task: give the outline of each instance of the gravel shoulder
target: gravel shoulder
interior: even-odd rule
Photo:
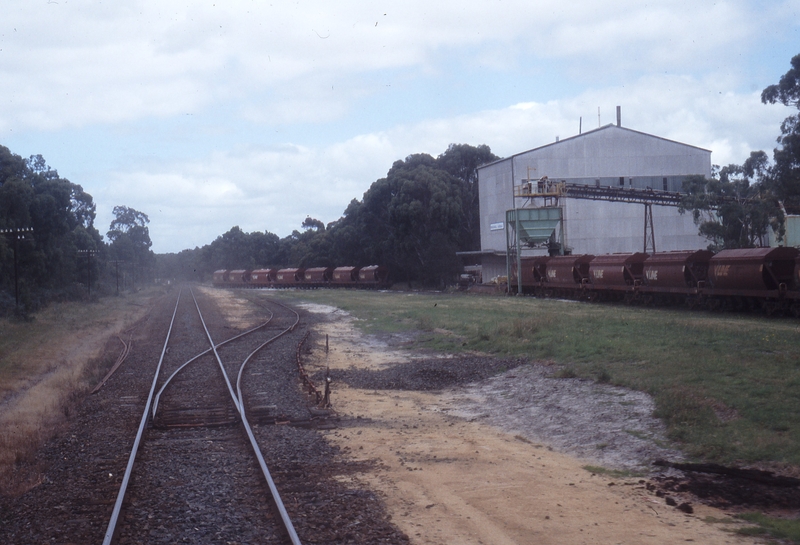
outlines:
[[[645,394],[584,380],[553,378],[554,368],[546,363],[475,356],[438,359],[412,356],[392,348],[392,341],[359,334],[350,315],[329,307],[309,304],[303,308],[324,318],[313,328],[315,334],[304,358],[307,369],[320,375],[328,368],[333,379],[332,402],[341,419],[339,429],[328,431],[328,439],[354,460],[371,461],[370,469],[357,477],[381,493],[395,524],[417,544],[471,543],[683,543],[691,541],[713,544],[758,542],[729,532],[736,524],[713,524],[705,521],[730,519],[724,511],[695,503],[691,515],[668,505],[647,486],[654,458],[680,459],[680,453],[668,447],[660,421],[652,417],[653,403]],[[587,465],[626,471],[621,474],[587,470]],[[678,505],[692,499],[676,493],[673,498]],[[330,350],[326,355],[324,348],[327,334]]]

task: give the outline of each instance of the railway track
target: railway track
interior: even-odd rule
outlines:
[[[112,543],[286,543],[276,523],[280,517],[270,505],[269,489],[221,373],[224,367],[234,393],[239,381],[246,419],[303,544],[378,543],[408,545],[408,537],[392,523],[381,499],[358,479],[373,462],[351,457],[348,449],[335,446],[326,439],[330,429],[348,426],[348,419],[317,409],[321,393],[310,386],[324,384],[325,374],[319,367],[299,365],[301,356],[311,355],[323,341],[309,330],[320,317],[301,312],[302,319],[291,334],[285,334],[251,357],[238,379],[242,362],[255,348],[297,322],[297,315],[276,303],[272,293],[262,290],[230,291],[200,287],[193,287],[213,342],[220,343],[258,325],[258,331],[217,347],[222,367],[210,352],[177,374],[161,394],[154,419],[152,402],[168,378],[184,363],[209,349],[209,342],[187,290],[180,301],[168,347],[163,344],[176,306],[177,286],[152,299],[152,309],[122,340],[110,339],[106,349],[107,367],[118,368],[101,380],[102,387],[77,402],[63,431],[44,445],[33,462],[38,473],[35,485],[14,497],[0,496],[0,543],[101,543],[108,532],[110,517],[117,511]],[[213,411],[180,406],[186,389],[201,392],[187,397],[192,402],[202,397],[214,400],[221,416]],[[125,475],[132,451],[137,452],[132,473]],[[117,509],[117,499],[124,480],[127,491]],[[133,443],[140,427],[144,430],[136,448]]]
[[[277,339],[293,330],[300,318],[292,309],[272,303],[265,322],[243,333],[220,341],[222,332],[210,330],[203,317],[201,306],[191,289],[178,295],[170,325],[137,434],[104,539],[104,543],[244,542],[300,544],[299,539],[274,483],[248,418],[249,410],[260,415],[269,406],[278,418],[280,411],[277,406],[263,404],[277,388],[287,388],[284,375],[277,384],[269,374],[265,349]],[[206,350],[198,350],[205,343]]]

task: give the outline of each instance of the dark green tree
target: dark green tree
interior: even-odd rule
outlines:
[[[164,261],[164,270],[191,269],[205,279],[216,269],[252,269],[258,267],[292,267],[389,265],[395,279],[437,284],[455,278],[461,267],[456,251],[479,248],[479,223],[477,166],[497,159],[486,145],[475,147],[463,144],[453,144],[437,158],[424,154],[409,155],[405,160],[395,162],[385,177],[373,183],[360,201],[353,198],[341,218],[328,224],[310,216],[302,222],[300,229],[281,239],[271,233],[245,233],[235,227],[208,245]]]
[[[800,111],[786,118],[781,125],[781,134],[777,139],[778,146],[773,153],[773,165],[770,169],[765,182],[778,199],[782,201],[788,213],[800,214]],[[791,60],[791,68],[782,76],[777,84],[769,86],[763,90],[761,98],[763,103],[773,104],[778,103],[800,110],[800,55],[796,55]]]
[[[462,185],[463,216],[461,222],[459,249],[463,251],[480,250],[480,224],[479,193],[477,169],[482,165],[499,159],[487,145],[472,146],[465,144],[450,144],[447,150],[437,158],[436,165],[458,179]]]
[[[700,176],[691,177],[684,181],[683,189],[686,194],[679,209],[682,213],[690,210],[701,234],[710,241],[709,249],[716,251],[728,248],[748,248],[756,246],[767,237],[769,229],[773,229],[780,239],[783,235],[783,213],[777,198],[766,189],[763,181],[769,169],[767,155],[762,151],[753,152],[743,165],[732,164],[724,167],[710,179]]]
[[[234,226],[229,231],[218,237],[211,243],[202,247],[183,251],[177,254],[165,254],[157,256],[157,264],[160,277],[181,280],[203,281],[209,279],[215,270],[224,269],[252,269],[264,267],[273,267],[283,263],[281,255],[281,241],[277,235],[267,232],[258,232],[246,233],[239,226]]]
[[[256,265],[261,267],[270,266],[276,264],[278,256],[279,242],[279,237],[273,233],[266,231],[264,232],[255,232],[251,233],[253,251],[254,258]]]
[[[359,231],[367,239],[365,257],[371,261],[389,265],[396,278],[436,283],[452,279],[459,269],[454,251],[458,248],[463,216],[462,185],[458,179],[437,167],[435,159],[428,154],[415,154],[393,164],[386,177],[375,182],[365,194],[363,201],[357,209]],[[439,251],[446,251],[451,259],[440,259],[436,252],[429,251],[434,240]]]
[[[17,240],[19,273],[26,309],[33,310],[50,299],[76,296],[80,291],[75,289],[78,282],[86,282],[86,265],[77,252],[82,249],[103,250],[102,238],[94,227],[95,207],[91,196],[79,186],[59,176],[57,171],[49,167],[41,154],[24,160],[0,145],[0,229],[32,228],[33,232],[22,241]],[[0,241],[0,286],[6,288],[13,283],[13,252],[7,236],[1,236]]]
[[[209,265],[210,271],[221,269],[252,269],[257,266],[251,237],[238,226],[234,226],[227,232],[217,238],[209,245],[204,248],[204,259]]]
[[[321,221],[317,219],[313,218],[309,216],[303,222],[301,227],[305,230],[313,230],[317,232],[325,231],[325,224]]]
[[[139,280],[152,280],[154,273],[155,258],[151,249],[152,243],[149,234],[149,217],[144,213],[126,206],[115,206],[113,210],[114,217],[106,235],[110,242],[110,254],[113,259],[125,262],[128,269],[132,270],[134,277]]]
[[[381,261],[373,257],[374,253],[371,246],[376,240],[365,230],[362,213],[363,205],[358,199],[353,199],[346,209],[342,218],[329,224],[327,229],[331,246],[331,252],[338,264],[347,264],[353,266],[362,266],[374,263],[381,263]]]

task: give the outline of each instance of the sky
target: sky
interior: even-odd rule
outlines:
[[[800,0],[662,0],[581,0],[385,1],[125,0],[4,0],[0,28],[0,143],[22,157],[41,154],[50,166],[92,195],[97,206],[96,228],[105,235],[118,204],[147,213],[155,253],[175,252],[206,245],[233,227],[287,236],[309,216],[327,223],[338,219],[352,199],[360,199],[374,181],[385,176],[393,162],[414,153],[442,154],[451,143],[489,146],[501,158],[616,121],[616,106],[622,106],[622,126],[712,150],[712,164],[742,163],[753,149],[772,152],[782,119],[796,112],[782,105],[762,105],[759,94],[790,68],[790,59],[800,53]]]

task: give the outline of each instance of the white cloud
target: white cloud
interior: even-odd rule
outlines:
[[[451,143],[488,144],[497,155],[508,155],[576,134],[581,117],[583,130],[596,127],[599,105],[603,124],[615,121],[615,105],[622,105],[622,122],[627,127],[711,149],[714,163],[742,162],[751,149],[771,150],[786,108],[760,104],[759,90],[776,80],[774,51],[797,42],[800,1],[723,0],[715,2],[614,0],[455,2],[406,1],[268,2],[238,0],[187,4],[169,0],[137,0],[124,3],[66,0],[56,3],[7,0],[0,23],[0,135],[19,135],[23,142],[85,138],[86,156],[73,161],[89,163],[105,152],[90,180],[74,179],[96,198],[102,232],[114,205],[123,204],[148,213],[157,252],[205,244],[234,225],[287,235],[309,214],[327,222],[337,219],[352,198],[357,198],[397,160],[417,151],[438,155]],[[97,142],[97,134],[120,135],[128,150]],[[463,69],[469,75],[454,82],[453,74]],[[276,134],[292,134],[279,145]],[[789,53],[779,66],[788,70]]]
[[[581,115],[584,131],[597,127],[597,104],[601,105],[601,124],[615,123],[615,105],[621,104],[623,126],[713,150],[712,161],[717,164],[740,163],[756,148],[770,151],[787,108],[761,105],[759,93],[739,94],[728,92],[720,95],[708,91],[707,83],[686,77],[646,77],[631,86],[593,90],[557,101],[520,103],[498,110],[490,110],[399,126],[317,148],[296,144],[218,152],[197,160],[154,165],[151,170],[118,172],[101,198],[106,202],[123,203],[152,215],[151,234],[157,251],[171,251],[207,244],[236,224],[246,231],[270,231],[284,237],[297,228],[308,214],[327,223],[338,218],[353,198],[360,200],[373,181],[385,175],[393,162],[413,153],[425,152],[435,156],[445,151],[449,143],[488,144],[497,155],[506,156],[577,134]]]
[[[82,0],[54,4],[15,0],[5,7],[0,30],[0,76],[6,90],[0,101],[0,129],[33,127],[48,130],[187,113],[234,100],[245,100],[244,116],[264,122],[306,120],[327,110],[326,120],[343,116],[366,90],[362,85],[343,86],[335,98],[322,92],[336,82],[352,81],[375,71],[406,69],[424,73],[448,58],[437,56],[439,52],[465,50],[486,68],[513,70],[540,60],[557,60],[572,77],[582,81],[638,78],[640,73],[678,70],[687,73],[715,68],[748,51],[796,2],[786,1],[758,11],[745,1],[702,3],[675,0],[646,4],[633,0],[598,3],[592,0],[524,2],[520,1],[459,3],[414,1],[367,4],[358,1],[297,3],[233,2],[192,5],[166,0],[103,4]],[[265,93],[272,101],[258,105]]]

